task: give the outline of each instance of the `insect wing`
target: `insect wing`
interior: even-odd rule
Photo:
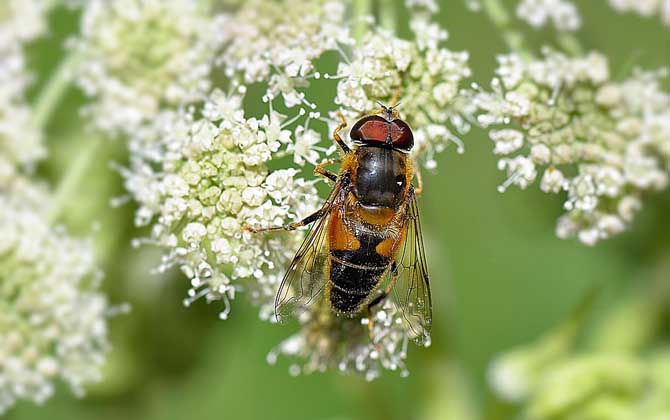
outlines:
[[[403,319],[407,326],[410,335],[418,344],[428,344],[432,322],[432,302],[420,220],[415,193],[410,195],[406,217],[407,229],[405,240],[396,257],[396,274],[397,278],[391,294],[392,299],[402,312]],[[392,271],[389,276],[393,277]]]
[[[304,311],[312,304],[318,301],[323,293],[326,283],[325,268],[328,256],[327,242],[328,232],[328,222],[331,208],[339,192],[339,185],[336,185],[324,207],[328,209],[327,214],[322,217],[311,226],[306,237],[288,268],[278,290],[275,300],[275,317],[280,321],[288,317],[297,316]]]

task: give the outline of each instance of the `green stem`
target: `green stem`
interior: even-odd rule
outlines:
[[[50,119],[56,107],[62,100],[71,80],[73,70],[79,61],[79,55],[70,53],[61,63],[41,91],[35,103],[32,118],[32,125],[40,130],[44,130]]]
[[[481,0],[481,5],[484,11],[495,26],[502,32],[503,38],[509,49],[519,54],[526,59],[532,58],[532,54],[526,44],[522,33],[513,28],[511,17],[500,0]]]
[[[583,49],[578,39],[574,34],[570,33],[562,32],[558,37],[558,43],[564,51],[568,53],[573,56],[579,56],[583,55]]]
[[[354,25],[353,29],[353,33],[354,37],[357,42],[361,40],[368,30],[368,25],[367,18],[372,15],[372,5],[371,0],[354,0],[352,6],[352,18]]]
[[[66,172],[61,179],[55,192],[47,215],[47,219],[50,225],[54,224],[60,217],[64,211],[77,195],[79,187],[99,147],[103,142],[98,139],[84,138],[73,161],[70,164]]]
[[[383,28],[395,34],[396,32],[396,9],[395,4],[393,0],[381,0],[380,5],[380,23]]]

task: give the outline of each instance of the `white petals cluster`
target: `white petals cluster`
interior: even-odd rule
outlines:
[[[581,22],[581,18],[577,9],[571,0],[521,0],[518,5],[516,10],[517,16],[535,28],[540,28],[546,26],[550,21],[558,31],[574,31],[580,28]]]
[[[85,93],[96,99],[88,110],[98,128],[114,133],[134,133],[143,124],[155,117],[163,105],[176,106],[200,100],[210,87],[210,74],[223,39],[221,33],[224,18],[211,17],[203,2],[192,0],[161,1],[157,0],[93,0],[86,3],[82,18],[80,39],[73,40],[73,47],[80,59],[76,80]]]
[[[292,107],[304,102],[304,96],[295,90],[305,86],[309,77],[319,78],[319,73],[315,71],[315,60],[328,50],[337,50],[342,45],[351,43],[348,27],[345,23],[347,2],[328,0],[288,0],[268,2],[263,0],[252,0],[244,3],[239,11],[227,22],[225,36],[227,40],[225,49],[220,59],[229,77],[239,76],[244,83],[266,81],[270,83],[269,96],[273,98],[282,94],[287,107]]]
[[[670,95],[662,88],[660,79],[665,77],[663,72],[650,73],[637,72],[623,82],[610,80],[607,61],[604,56],[594,53],[578,58],[569,58],[559,53],[546,51],[543,59],[527,62],[515,55],[500,57],[497,77],[492,81],[492,93],[479,93],[476,101],[481,110],[479,122],[490,129],[489,134],[495,145],[494,153],[505,156],[499,160],[499,168],[507,172],[508,178],[500,188],[502,192],[511,185],[517,185],[523,189],[535,182],[540,176],[540,189],[547,193],[566,193],[565,214],[558,220],[557,235],[562,238],[576,236],[584,243],[590,245],[621,232],[632,222],[635,214],[641,207],[644,193],[665,190],[670,182]]]
[[[240,107],[242,99],[238,94],[228,96],[218,91],[213,93],[200,112],[176,113],[169,118],[161,119],[160,141],[149,144],[153,149],[136,150],[131,170],[125,171],[127,187],[140,205],[137,215],[137,224],[152,224],[151,241],[167,249],[162,269],[178,265],[192,283],[187,304],[201,297],[211,300],[223,300],[225,307],[220,316],[226,318],[230,309],[229,304],[239,289],[248,292],[253,300],[263,305],[273,301],[279,281],[299,244],[303,232],[266,235],[243,232],[243,226],[265,227],[282,225],[314,210],[318,200],[313,184],[299,177],[296,169],[269,170],[266,164],[281,152],[285,153],[292,139],[291,134],[284,126],[285,116],[275,112],[258,119],[244,117]],[[269,316],[270,308],[263,306],[264,316]]]
[[[670,1],[666,0],[608,0],[611,7],[622,13],[632,12],[645,17],[651,17],[655,15],[658,15],[665,26],[670,26]]]
[[[19,46],[36,38],[45,33],[47,29],[46,22],[46,15],[48,11],[49,2],[42,0],[4,0],[0,6],[0,50],[5,50],[9,48]]]
[[[31,203],[36,197],[23,198],[29,190],[39,194],[36,189],[30,189],[20,186],[20,194],[0,193],[0,235],[3,239],[0,245],[0,276],[2,283],[0,290],[0,390],[0,415],[21,398],[40,404],[53,395],[57,380],[68,384],[77,395],[83,393],[83,385],[100,380],[100,370],[108,347],[106,319],[108,309],[105,297],[98,292],[99,274],[95,267],[93,253],[88,243],[69,238],[62,232],[49,227],[43,214]],[[38,204],[44,208],[47,197],[40,196]]]
[[[474,109],[470,100],[470,92],[462,86],[471,73],[468,63],[468,53],[451,51],[441,46],[447,35],[446,31],[425,19],[417,18],[410,23],[415,36],[415,40],[405,40],[386,32],[371,32],[354,48],[353,57],[349,62],[342,62],[339,66],[337,77],[342,79],[338,83],[336,103],[342,107],[351,124],[359,116],[379,109],[378,101],[389,106],[394,98],[400,99],[400,111],[404,119],[412,127],[415,143],[413,151],[415,156],[424,158],[429,169],[435,166],[434,153],[442,151],[450,143],[456,144],[460,153],[464,149],[459,136],[470,130],[470,121]]]
[[[398,90],[401,96],[403,117],[414,127],[417,154],[427,158],[428,166],[434,166],[433,154],[453,142],[463,149],[458,135],[467,131],[475,108],[461,84],[470,76],[466,52],[453,52],[441,47],[448,33],[424,19],[412,21],[414,40],[407,41],[385,33],[371,33],[355,47],[346,13],[347,2],[326,0],[270,2],[255,0],[239,4],[222,19],[220,50],[216,56],[228,93],[213,89],[202,102],[186,101],[180,103],[158,102],[158,110],[132,133],[130,143],[131,165],[122,170],[128,191],[139,205],[135,223],[152,226],[150,237],[136,243],[150,242],[166,249],[161,269],[178,266],[192,283],[186,305],[199,298],[223,302],[222,318],[228,317],[232,301],[241,290],[260,306],[261,318],[273,320],[274,298],[285,271],[304,237],[304,231],[251,234],[243,226],[280,226],[311,213],[321,202],[312,183],[305,180],[297,169],[277,169],[276,158],[292,158],[295,165],[315,165],[335,150],[330,141],[309,125],[320,120],[330,122],[307,95],[314,81],[321,78],[320,58],[328,51],[341,60],[336,76],[339,80],[336,101],[353,123],[355,116],[377,109],[377,99],[387,103]],[[406,373],[404,362],[409,333],[391,302],[375,311],[376,321],[371,335],[360,319],[346,320],[310,308],[301,320],[302,331],[280,345],[270,358],[282,353],[306,358],[305,372],[333,368],[364,373],[371,380],[386,368]],[[266,90],[262,96],[270,111],[261,118],[248,118],[243,110],[243,96],[251,83]],[[286,116],[273,111],[280,101],[294,115]],[[435,4],[423,1],[410,5],[430,12]]]
[[[409,374],[404,361],[407,356],[408,336],[407,327],[403,322],[403,314],[389,299],[372,310],[373,328],[369,331],[367,319],[349,319],[334,316],[327,307],[323,310],[316,308],[309,312],[305,312],[300,320],[301,324],[301,331],[285,340],[268,354],[268,361],[273,365],[280,355],[292,358],[301,358],[307,361],[302,365],[297,363],[290,365],[289,372],[294,375],[306,374],[334,369],[345,373],[356,372],[364,375],[367,380],[372,380],[380,376],[382,369],[397,371],[404,377]]]
[[[33,1],[8,0],[0,5],[0,186],[10,182],[20,170],[29,168],[32,163],[44,156],[45,152],[43,147],[41,134],[30,120],[32,110],[25,100],[24,92],[31,79],[26,66],[23,50],[24,44],[42,35],[46,30],[45,22],[47,9],[45,2]]]

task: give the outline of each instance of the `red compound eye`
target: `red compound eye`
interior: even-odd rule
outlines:
[[[408,124],[401,120],[397,119],[390,123],[390,129],[391,139],[393,147],[405,151],[409,151],[412,149],[414,142],[413,138],[413,134]]]
[[[363,118],[356,123],[353,127],[350,134],[351,139],[358,142],[377,142],[386,143],[388,138],[389,128],[389,122],[381,116],[374,115]]]
[[[364,117],[354,125],[350,133],[351,140],[361,144],[374,146],[387,145],[399,150],[406,151],[410,151],[413,146],[413,135],[411,129],[404,121],[397,119],[390,121],[378,115]]]

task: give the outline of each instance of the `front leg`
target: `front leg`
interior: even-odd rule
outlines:
[[[314,170],[314,174],[320,176],[324,177],[334,182],[338,181],[337,180],[337,174],[336,174],[324,168],[332,164],[341,162],[341,159],[337,158],[329,159],[325,160],[318,164]]]
[[[417,163],[417,167],[415,171],[415,175],[417,180],[417,186],[418,187],[414,188],[414,193],[418,196],[422,195],[423,189],[423,180],[421,171]]]
[[[336,143],[342,150],[345,155],[351,152],[351,150],[344,141],[340,134],[341,130],[347,126],[347,122],[346,119],[341,111],[338,111],[337,115],[341,121],[339,125],[335,129],[333,133],[333,138]]]
[[[266,227],[252,227],[247,225],[243,225],[242,230],[246,232],[257,233],[263,232],[282,231],[292,231],[312,223],[324,217],[328,212],[329,208],[328,204],[320,209],[301,220],[296,222],[290,223],[286,225],[282,226]]]

